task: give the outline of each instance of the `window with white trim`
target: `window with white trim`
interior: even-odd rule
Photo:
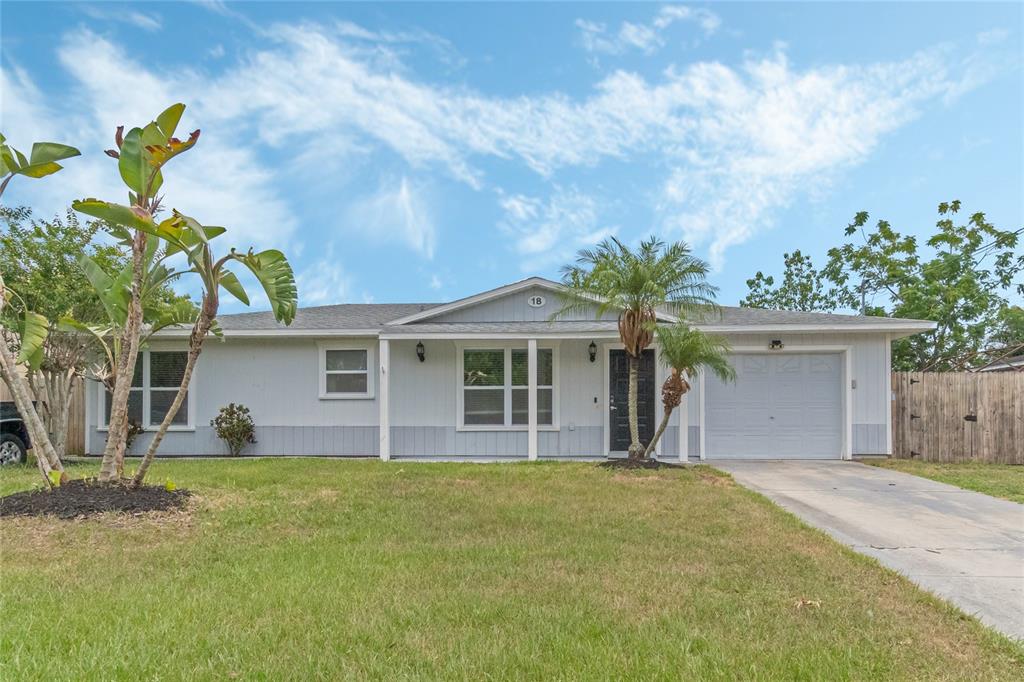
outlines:
[[[374,362],[372,351],[364,347],[320,345],[320,398],[370,398],[373,394],[373,378],[370,372]]]
[[[528,424],[529,381],[528,350],[524,348],[497,347],[493,348],[462,348],[462,426],[469,428],[525,428]],[[555,356],[553,348],[537,348],[537,424],[542,427],[552,427],[554,423],[555,385]]]
[[[157,428],[165,417],[176,395],[184,374],[187,357],[186,351],[141,351],[136,361],[128,403],[128,419],[144,428]],[[186,428],[190,426],[189,417],[190,392],[187,391],[181,406],[171,422],[171,427]],[[100,427],[108,427],[111,394],[101,387]]]

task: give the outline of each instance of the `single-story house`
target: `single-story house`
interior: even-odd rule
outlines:
[[[597,319],[596,310],[551,322],[561,304],[559,283],[535,277],[445,304],[345,304],[300,309],[291,327],[277,324],[269,312],[222,315],[223,340],[207,340],[186,400],[160,450],[161,456],[227,453],[209,423],[223,405],[234,402],[250,407],[258,442],[245,452],[261,455],[377,456],[383,459],[465,459],[469,460],[602,458],[628,449],[627,359],[619,344],[616,319]],[[674,415],[656,453],[661,459],[766,458],[839,458],[891,452],[890,341],[935,328],[929,321],[724,307],[720,316],[697,326],[725,336],[732,343],[737,380],[731,384],[703,374],[691,380],[692,389]],[[169,330],[158,334],[141,355],[130,400],[131,417],[151,430],[167,411],[181,376],[188,330]],[[659,389],[666,373],[654,345],[641,360],[639,414],[642,439],[649,439],[663,415]],[[87,392],[88,453],[103,451],[107,402],[103,386],[94,383]],[[139,435],[132,452],[142,452],[150,436]]]

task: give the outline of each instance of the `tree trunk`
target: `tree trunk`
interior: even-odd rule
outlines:
[[[677,369],[673,368],[664,383],[662,389],[663,417],[655,434],[644,453],[645,458],[650,457],[668,425],[672,412],[680,405],[682,398],[689,390],[690,386]],[[679,438],[685,438],[687,434],[680,433]]]
[[[203,305],[190,337],[189,352],[181,383],[173,401],[158,429],[151,440],[146,453],[133,479],[133,485],[138,486],[142,484],[150,466],[155,458],[156,452],[172,421],[181,407],[187,394],[194,368],[202,349],[203,343],[212,323],[213,318],[210,314],[210,305],[204,296]],[[216,306],[212,312],[216,313]]]
[[[61,483],[67,480],[62,464],[50,441],[44,425],[33,404],[31,392],[25,379],[18,373],[15,359],[7,345],[6,341],[0,338],[0,374],[10,390],[16,407],[26,426],[40,471],[49,486],[53,484],[49,477],[51,471],[59,471]]]
[[[117,479],[122,468],[127,435],[128,400],[138,354],[142,317],[141,290],[143,261],[146,239],[145,233],[137,232],[133,241],[133,271],[131,300],[122,339],[122,352],[119,358],[114,390],[111,397],[108,428],[108,435],[98,479],[103,482],[111,482]]]
[[[628,399],[628,416],[631,442],[628,452],[629,459],[642,459],[644,455],[644,449],[639,440],[638,413],[638,387],[639,357],[629,355],[629,376]]]
[[[53,447],[59,458],[66,456],[68,421],[73,390],[77,376],[74,369],[62,370],[46,369],[44,365],[43,369],[29,373],[29,383],[36,400],[37,406]]]

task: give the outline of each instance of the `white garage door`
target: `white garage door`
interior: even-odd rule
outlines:
[[[705,414],[707,458],[795,458],[820,459],[840,458],[842,454],[842,366],[840,354],[781,354],[739,354],[732,357],[737,376],[735,383],[724,383],[709,375],[706,381]]]

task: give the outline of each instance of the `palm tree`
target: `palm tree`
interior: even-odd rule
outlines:
[[[670,372],[662,387],[663,417],[655,434],[643,455],[649,457],[666,429],[672,413],[680,404],[683,396],[692,388],[686,378],[695,376],[702,369],[709,370],[725,382],[735,380],[735,372],[728,360],[730,347],[725,338],[706,334],[688,326],[684,321],[671,326],[658,326],[656,330],[660,357]],[[680,439],[687,435],[680,433]]]
[[[577,312],[587,312],[596,307],[598,318],[613,313],[618,316],[618,329],[621,341],[629,359],[629,380],[628,403],[631,444],[628,453],[630,459],[643,459],[645,450],[639,439],[637,389],[640,357],[653,340],[659,312],[683,319],[699,319],[716,309],[714,298],[718,289],[707,282],[708,263],[692,255],[690,247],[683,242],[666,244],[652,235],[634,250],[613,237],[603,241],[593,249],[584,249],[578,253],[576,263],[563,268],[563,305],[554,318]]]

